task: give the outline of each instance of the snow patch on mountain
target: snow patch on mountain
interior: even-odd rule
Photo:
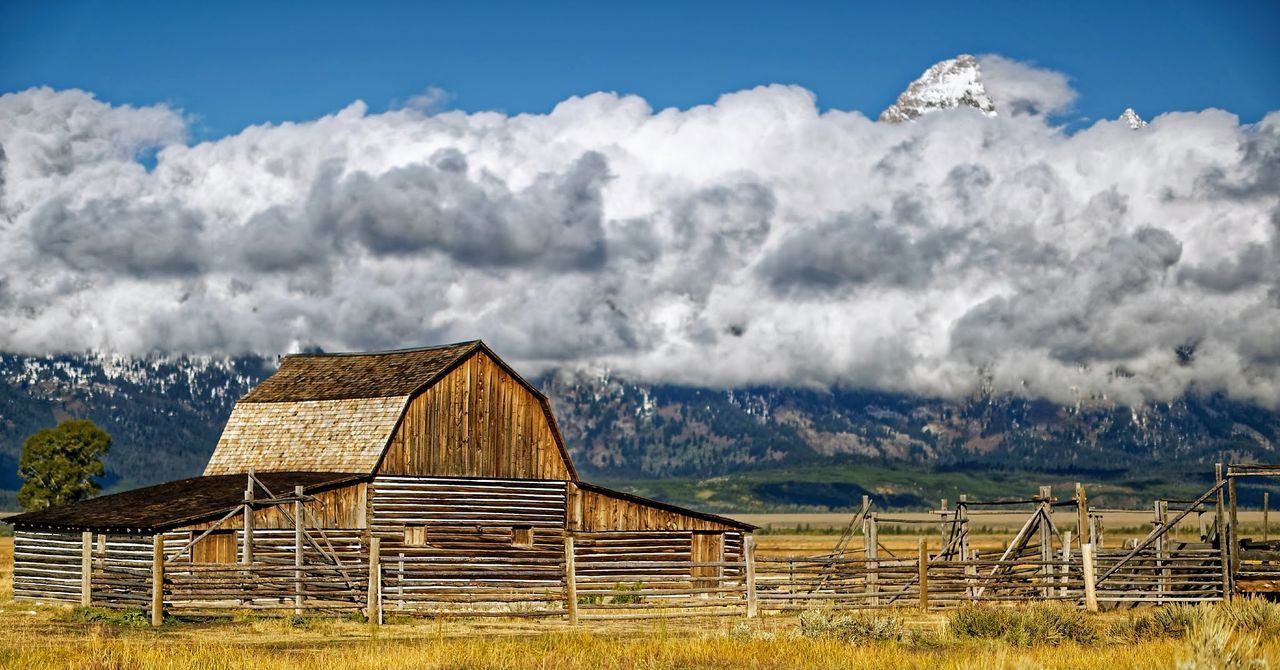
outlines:
[[[915,120],[927,113],[939,110],[966,107],[976,108],[989,116],[997,115],[996,106],[988,94],[981,78],[981,68],[976,57],[965,54],[937,63],[929,68],[898,97],[896,103],[882,112],[879,118],[880,122],[896,123]]]
[[[1118,120],[1127,123],[1131,129],[1137,130],[1148,125],[1148,123],[1139,116],[1133,108],[1126,108]]]

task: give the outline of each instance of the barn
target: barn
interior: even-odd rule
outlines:
[[[251,608],[295,613],[384,609],[414,614],[465,613],[469,615],[576,616],[579,603],[599,604],[616,590],[666,582],[689,603],[734,592],[753,525],[650,500],[580,481],[546,397],[478,340],[445,346],[371,353],[289,355],[275,373],[238,401],[203,475],[11,517],[15,531],[14,598],[148,609],[156,622],[163,612],[196,613]]]

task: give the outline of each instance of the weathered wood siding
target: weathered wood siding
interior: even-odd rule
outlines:
[[[367,483],[357,483],[351,485],[313,494],[315,499],[304,503],[305,526],[309,528],[342,529],[366,529],[366,517]],[[254,531],[268,529],[287,529],[291,532],[294,527],[292,502],[281,505],[254,510]],[[222,529],[242,528],[243,516],[238,514],[220,524],[215,520],[184,526],[181,530],[203,530],[216,525]],[[292,495],[293,491],[272,491],[276,496]]]
[[[14,536],[14,568],[13,579],[14,599],[29,600],[79,602],[81,586],[81,563],[82,539],[80,531],[54,531],[16,530]]]
[[[540,399],[483,352],[477,352],[435,384],[411,401],[400,424],[395,431],[378,470],[379,474],[570,480],[570,470]]]
[[[562,611],[566,485],[560,481],[436,478],[380,476],[372,483],[372,534],[381,540],[381,560],[384,572],[383,591],[387,609],[424,613],[466,611],[475,614],[559,615]],[[523,547],[519,535],[532,534],[532,543]]]
[[[578,493],[580,510],[580,526],[574,526],[585,531],[644,531],[648,530],[721,531],[738,531],[735,527],[727,524],[644,504],[623,497],[581,488]]]
[[[689,562],[718,561],[737,562],[743,559],[742,533],[738,531],[719,533],[699,533],[697,540],[693,531],[604,531],[575,533],[575,553],[578,575],[589,580],[613,580],[619,583],[644,580],[644,575],[679,576],[703,576],[711,573],[695,568],[691,570]],[[642,569],[626,566],[627,562],[648,562],[649,566]],[[740,570],[731,568],[715,574],[736,575]],[[663,567],[662,563],[669,563],[671,567]],[[723,556],[719,555],[722,542]]]

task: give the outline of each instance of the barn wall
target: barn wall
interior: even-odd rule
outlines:
[[[315,499],[304,503],[306,520],[304,525],[309,528],[346,529],[366,529],[366,513],[367,483],[359,483],[313,494]],[[293,503],[254,510],[254,531],[268,529],[287,529],[292,533],[295,524],[291,518],[293,511]],[[220,524],[215,520],[183,527],[182,530],[203,530],[216,525],[221,529],[243,528],[243,516],[238,514]],[[271,491],[278,496],[293,495],[291,491]]]
[[[560,481],[436,478],[378,476],[371,487],[372,535],[381,540],[381,558],[384,569],[384,592],[388,608],[416,611],[520,609],[522,614],[560,614],[562,595],[566,485]],[[517,530],[527,528],[533,539],[529,546],[520,546]]]
[[[80,531],[44,531],[17,529],[14,535],[14,570],[13,577],[14,599],[21,600],[63,601],[80,602],[82,537]]]
[[[547,415],[538,397],[483,352],[478,352],[410,402],[402,421],[394,433],[378,472],[382,474],[567,480],[572,478]]]
[[[737,568],[722,569],[691,568],[686,564],[690,561],[717,561],[738,562],[743,560],[743,534],[739,531],[710,534],[714,540],[691,531],[586,531],[575,534],[575,557],[578,576],[588,579],[612,579],[619,582],[644,581],[634,573],[670,576],[708,576],[714,573],[735,576],[741,571]],[[636,561],[652,562],[653,566],[638,571],[635,567],[618,567],[619,563]],[[722,535],[723,555],[718,554]],[[672,563],[670,568],[661,567],[666,562]],[[716,548],[715,555],[708,551],[712,546]]]
[[[646,530],[737,531],[736,527],[727,524],[645,504],[619,496],[582,488],[578,494],[580,498],[580,529],[586,531]]]

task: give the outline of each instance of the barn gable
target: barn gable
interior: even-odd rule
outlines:
[[[438,347],[365,354],[312,354],[287,356],[276,372],[237,403],[205,471],[205,475],[291,470],[382,473],[402,475],[499,477],[577,480],[546,398],[497,357],[480,340]]]

